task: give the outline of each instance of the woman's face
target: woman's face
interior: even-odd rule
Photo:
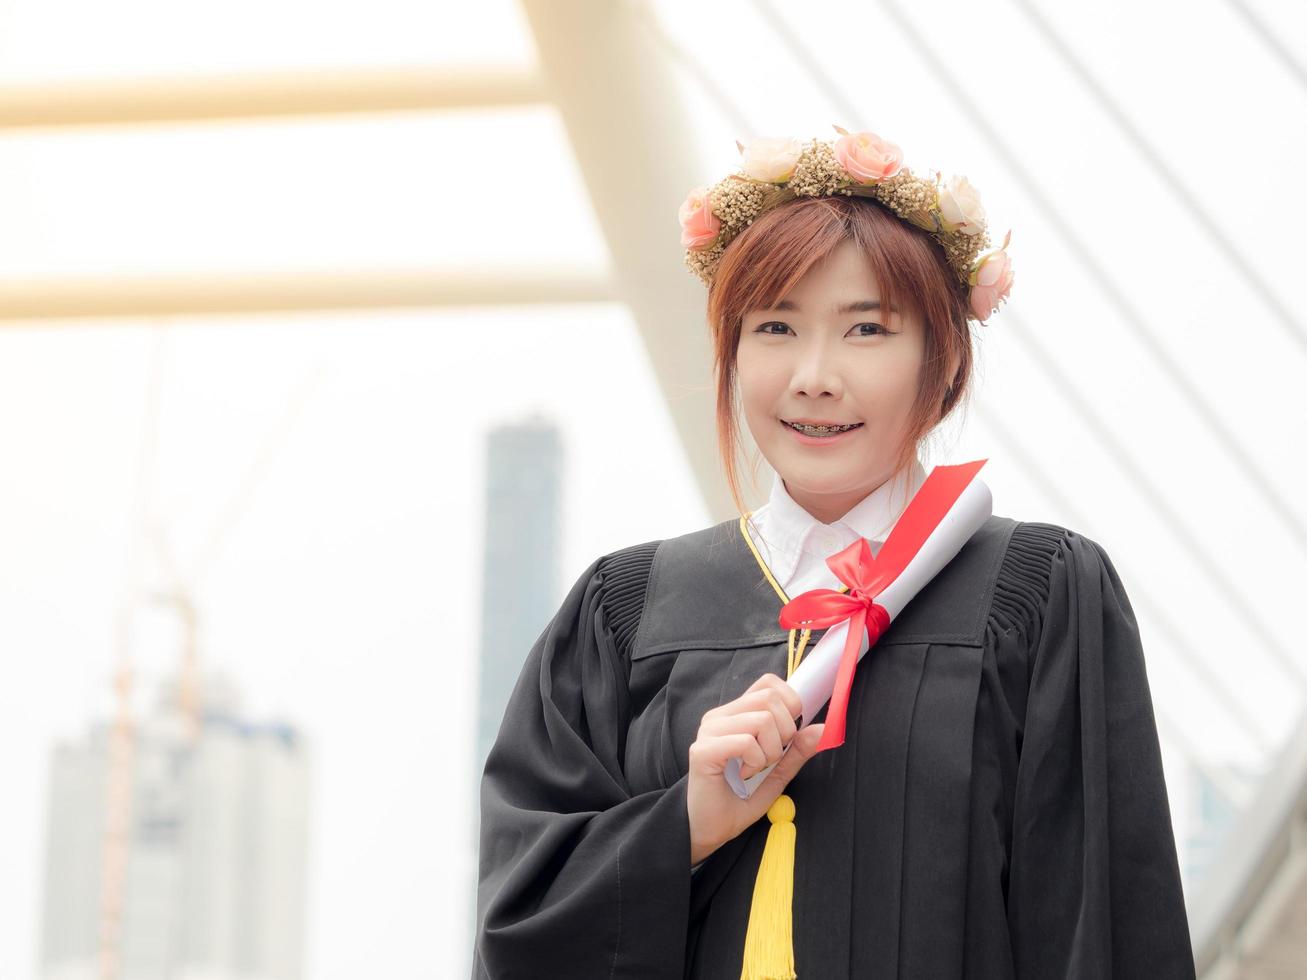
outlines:
[[[738,378],[746,421],[760,450],[782,479],[792,498],[821,522],[833,523],[891,476],[917,393],[925,347],[924,326],[908,311],[880,309],[880,291],[872,270],[853,241],[845,241],[826,259],[813,267],[774,308],[745,313],[737,353]],[[803,435],[788,424],[796,421],[857,426],[837,436]]]

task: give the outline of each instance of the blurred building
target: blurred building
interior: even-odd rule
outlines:
[[[1201,888],[1240,814],[1256,790],[1258,775],[1238,767],[1226,765],[1201,767],[1190,765],[1188,769],[1189,787],[1188,831],[1178,848],[1182,861],[1182,869],[1187,893],[1194,894]],[[1219,771],[1221,783],[1211,775]]]
[[[560,527],[562,451],[559,429],[537,417],[524,423],[495,427],[487,440],[487,486],[478,703],[477,772],[478,779],[499,728],[509,695],[533,643],[556,610],[558,595],[558,557],[561,547]]]
[[[559,597],[558,569],[561,544],[561,502],[562,442],[558,427],[537,416],[523,423],[497,426],[488,435],[484,556],[482,571],[483,592],[477,703],[476,759],[473,774],[473,853],[479,852],[479,787],[487,756],[498,732],[510,694],[532,646],[554,614]],[[467,920],[467,970],[471,970],[471,941],[476,925],[476,870],[474,866]]]
[[[118,980],[297,980],[302,976],[309,765],[303,739],[293,728],[278,724],[255,724],[243,718],[233,689],[208,680],[198,733],[192,738],[173,686],[139,725],[132,768],[131,813],[122,893]],[[48,798],[40,968],[41,980],[101,980],[99,939],[103,924],[109,727],[100,723],[77,741],[57,745],[52,756]]]

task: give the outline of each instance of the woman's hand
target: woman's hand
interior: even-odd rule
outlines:
[[[824,728],[824,723],[810,725],[797,733],[794,719],[802,714],[802,703],[798,693],[775,673],[764,674],[739,698],[705,712],[694,743],[689,748],[687,799],[691,844],[691,865],[699,862],[761,818],[814,751]],[[730,758],[742,757],[741,777],[746,779],[780,759],[780,761],[747,799],[738,798],[723,775]],[[781,756],[793,739],[793,745]]]

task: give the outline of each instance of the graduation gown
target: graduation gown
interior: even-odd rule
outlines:
[[[799,980],[889,978],[1000,980],[1193,979],[1195,971],[1153,709],[1136,620],[1117,573],[1101,546],[1067,528],[994,516],[911,602],[859,664],[851,692],[845,745],[810,758],[785,791],[795,800],[794,953]],[[733,520],[673,538],[635,545],[598,558],[581,574],[527,656],[482,776],[475,980],[546,978],[738,978],[756,871],[769,825],[766,817],[714,853],[691,875],[686,797],[688,752],[704,711],[740,696],[764,671],[786,676],[787,633],[777,623],[780,604]]]

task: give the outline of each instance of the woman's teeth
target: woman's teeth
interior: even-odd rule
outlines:
[[[860,426],[863,423],[830,426],[820,425],[813,425],[791,422],[785,422],[785,424],[804,434],[812,436],[827,436],[837,434]]]

